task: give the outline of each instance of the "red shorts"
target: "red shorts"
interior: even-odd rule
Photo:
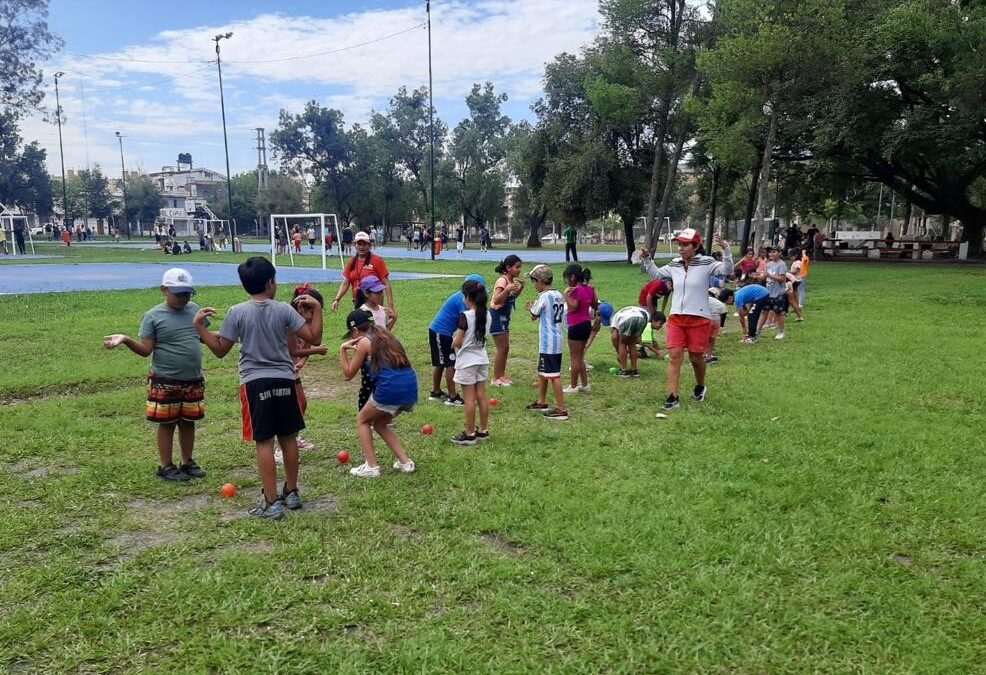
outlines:
[[[713,321],[700,316],[675,314],[670,317],[666,325],[667,343],[668,349],[685,348],[690,352],[703,354],[707,351],[713,328]]]

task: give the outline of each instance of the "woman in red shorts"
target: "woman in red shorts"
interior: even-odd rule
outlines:
[[[701,235],[693,229],[682,230],[675,239],[678,243],[680,255],[658,269],[646,248],[641,250],[641,266],[651,277],[669,280],[674,290],[670,317],[666,325],[667,344],[670,355],[668,382],[669,394],[663,406],[666,411],[679,408],[679,382],[684,353],[687,348],[696,380],[692,401],[703,402],[706,395],[705,377],[706,369],[705,357],[713,327],[708,292],[713,274],[728,276],[733,268],[730,246],[717,235],[715,241],[722,250],[722,262],[696,252],[701,242]]]

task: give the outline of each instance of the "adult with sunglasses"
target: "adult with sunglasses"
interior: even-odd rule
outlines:
[[[334,313],[338,310],[340,299],[351,289],[354,304],[354,308],[359,308],[365,301],[365,297],[360,288],[362,280],[373,275],[383,284],[387,305],[391,310],[395,319],[397,314],[393,296],[393,291],[389,281],[389,271],[383,259],[372,253],[370,235],[364,232],[358,232],[354,238],[356,249],[356,254],[343,269],[343,281],[332,303],[331,308]]]
[[[722,249],[722,261],[697,253],[702,239],[701,234],[690,228],[681,231],[675,239],[679,247],[679,255],[660,268],[655,265],[647,248],[641,249],[641,266],[651,277],[671,281],[674,290],[671,305],[671,315],[666,325],[667,344],[670,357],[668,383],[669,394],[663,406],[666,411],[679,408],[679,383],[684,353],[687,349],[696,380],[692,401],[704,402],[706,394],[705,378],[706,370],[705,356],[712,333],[714,318],[710,308],[708,291],[713,275],[727,276],[734,270],[730,245],[717,235],[714,242]]]

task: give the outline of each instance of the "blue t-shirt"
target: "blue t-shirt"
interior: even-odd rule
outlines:
[[[763,298],[768,296],[768,292],[766,288],[757,284],[750,284],[736,291],[734,298],[736,307],[743,307]]]
[[[461,292],[456,292],[445,301],[430,325],[429,329],[440,335],[452,336],[457,328],[459,316],[467,309],[464,297]]]

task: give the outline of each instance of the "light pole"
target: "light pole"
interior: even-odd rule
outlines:
[[[219,42],[223,39],[229,39],[234,34],[230,31],[223,34],[218,34],[212,39],[216,44],[217,65],[218,71],[224,139],[225,155],[227,174],[227,191],[229,218],[232,228],[232,236],[234,240],[234,245],[237,234],[235,220],[233,217],[231,183],[231,176],[229,160],[228,143],[225,114],[223,85],[222,78],[220,48]]]
[[[127,231],[128,241],[131,237],[131,228],[129,218],[127,214],[126,176],[122,141],[122,136],[120,132],[116,130],[115,134],[119,141],[121,162],[121,183],[123,194],[123,216],[127,226]]]
[[[435,144],[433,90],[432,65],[431,26],[430,0],[426,0],[428,40],[429,99],[430,152],[430,214],[431,236],[431,260],[435,259],[435,240],[437,235],[435,221]]]
[[[68,229],[69,215],[69,209],[67,199],[67,185],[66,181],[62,135],[61,117],[62,113],[60,106],[58,84],[59,78],[64,77],[64,72],[59,71],[54,74],[54,78],[56,97],[56,116],[58,125],[62,180],[63,202],[63,227]]]

